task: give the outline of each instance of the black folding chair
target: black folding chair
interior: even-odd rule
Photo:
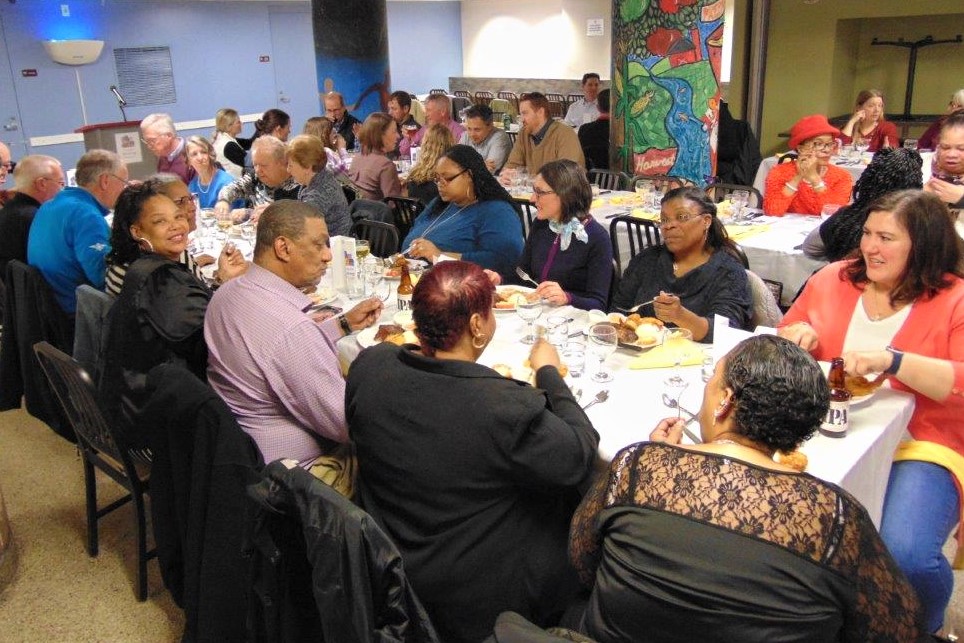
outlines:
[[[137,583],[135,592],[138,601],[147,600],[147,562],[156,556],[156,549],[147,551],[144,496],[148,493],[151,463],[150,450],[133,450],[127,447],[124,439],[104,417],[96,401],[94,385],[86,371],[68,355],[46,342],[40,342],[34,345],[35,354],[69,422],[76,434],[83,458],[86,498],[87,538],[87,552],[92,558],[98,555],[98,519],[133,500],[137,531]],[[98,510],[95,467],[127,490],[128,494]]]
[[[415,219],[425,207],[420,200],[402,197],[386,197],[382,200],[388,205],[392,212],[392,217],[400,239],[404,240],[411,228]]]
[[[587,177],[590,184],[596,185],[602,189],[615,190],[630,190],[629,184],[632,179],[626,174],[619,171],[600,169],[592,169],[587,172]]]
[[[515,202],[519,207],[517,210],[522,228],[523,238],[527,239],[535,216],[534,212],[535,208],[535,205],[527,201],[517,201]]]
[[[351,235],[357,239],[367,239],[370,244],[370,251],[374,256],[385,258],[400,251],[400,241],[397,229],[393,224],[367,219],[360,219],[354,223],[351,229]]]
[[[444,89],[439,88],[435,88],[430,90],[430,95],[446,95],[447,91]]]
[[[628,215],[623,215],[614,218],[610,225],[610,234],[614,260],[616,264],[617,274],[621,276],[624,269],[620,255],[619,242],[620,227],[625,228],[623,232],[628,242],[630,260],[646,248],[663,244],[658,224],[649,220],[641,219]]]
[[[722,183],[714,183],[705,188],[706,193],[714,203],[719,203],[727,199],[732,192],[739,190],[744,190],[748,192],[750,197],[747,206],[753,208],[762,208],[763,196],[758,190],[751,186]]]

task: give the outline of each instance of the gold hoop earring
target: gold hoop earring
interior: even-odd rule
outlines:
[[[480,335],[478,336],[473,336],[472,343],[473,348],[477,349],[481,349],[486,346],[487,336],[485,335]],[[476,344],[477,340],[480,340],[480,343]]]

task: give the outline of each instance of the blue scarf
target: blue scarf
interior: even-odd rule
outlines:
[[[588,243],[588,236],[583,225],[577,218],[573,217],[568,223],[564,224],[554,221],[549,221],[549,227],[555,233],[561,236],[560,241],[560,249],[564,251],[569,247],[573,233],[576,239],[584,243]]]

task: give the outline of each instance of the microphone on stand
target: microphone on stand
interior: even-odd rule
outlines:
[[[120,93],[115,85],[109,86],[109,90],[114,96],[117,101],[120,111],[121,111],[123,120],[126,122],[127,120],[126,114],[124,108],[127,104],[127,102]]]
[[[115,85],[110,85],[109,89],[116,99],[119,105],[123,107],[127,105],[127,102],[119,92]]]

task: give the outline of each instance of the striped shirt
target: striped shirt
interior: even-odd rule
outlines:
[[[119,296],[122,289],[127,270],[129,264],[109,264],[106,272],[105,289],[106,293],[114,297]],[[200,267],[196,264],[186,249],[179,257],[178,262],[185,265],[188,269],[201,283],[206,283],[200,271]]]

